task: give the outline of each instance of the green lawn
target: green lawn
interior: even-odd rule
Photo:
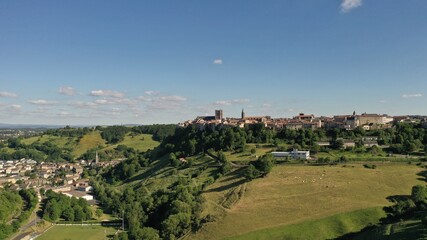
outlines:
[[[281,239],[313,239],[311,240],[320,239],[332,239],[341,236],[346,233],[359,231],[369,224],[374,224],[378,223],[378,220],[386,215],[381,207],[364,209],[346,213],[339,214],[313,221],[309,221],[299,224],[287,225],[279,227],[260,230],[252,232],[240,236],[228,238],[235,240],[259,240],[264,239],[268,240]]]
[[[359,164],[354,164],[331,166],[277,165],[267,177],[254,180],[248,183],[246,189],[241,198],[230,208],[223,207],[223,203],[244,181],[236,175],[226,175],[207,188],[203,194],[206,199],[204,215],[210,214],[216,216],[218,220],[207,224],[197,233],[191,235],[186,239],[223,239],[268,229],[280,229],[287,226],[315,221],[341,214],[345,214],[360,210],[382,207],[390,204],[386,197],[394,195],[410,194],[411,186],[422,183],[417,174],[424,169],[413,165],[392,163],[377,163],[377,169],[368,169]],[[340,230],[334,233],[327,233],[332,235],[346,233]],[[353,230],[363,226],[359,224],[354,224]],[[378,220],[373,217],[370,221]]]
[[[39,237],[37,237],[37,240],[96,240],[102,240],[106,239],[106,236],[111,236],[118,230],[112,227],[92,226],[83,226],[77,225],[75,226],[55,226],[50,229],[45,233]]]

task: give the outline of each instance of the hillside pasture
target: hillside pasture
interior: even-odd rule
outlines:
[[[124,140],[116,144],[108,146],[106,149],[111,149],[116,147],[119,145],[125,145],[128,147],[134,148],[134,149],[142,151],[146,151],[150,149],[154,149],[156,147],[160,144],[160,142],[153,140],[151,134],[139,134],[135,136],[130,135],[132,134],[127,134],[124,139]]]
[[[74,156],[78,157],[80,156],[87,151],[91,149],[96,148],[100,146],[105,147],[106,143],[104,139],[103,140],[99,131],[94,131],[85,135],[81,138],[76,146],[73,151]]]
[[[63,137],[48,135],[43,135],[39,136],[36,136],[28,138],[22,140],[22,143],[29,145],[36,142],[42,143],[47,142],[51,142],[57,146],[61,148],[66,147],[70,147],[74,145],[75,143],[75,138],[69,137]]]
[[[258,157],[264,155],[269,152],[274,151],[272,150],[276,149],[269,144],[247,144],[247,146],[246,151],[240,153],[238,152],[234,152],[230,151],[224,152],[228,160],[233,161],[252,161],[256,160],[257,155]],[[251,149],[255,149],[256,152],[253,154],[251,154]]]
[[[294,225],[327,218],[335,215],[349,213],[360,210],[382,207],[391,204],[386,198],[393,195],[409,195],[413,185],[420,184],[421,180],[417,173],[421,172],[422,168],[408,164],[378,163],[376,169],[367,169],[360,164],[328,166],[280,165],[275,166],[272,171],[267,177],[254,180],[246,184],[246,190],[238,201],[228,209],[220,204],[228,192],[244,183],[237,175],[227,175],[207,188],[203,195],[206,199],[204,215],[216,215],[217,221],[207,224],[198,232],[189,236],[188,239],[222,239],[236,237],[243,234],[250,239],[252,231],[256,239],[270,239],[268,235],[263,235],[261,230],[278,229]],[[299,227],[303,239],[305,232],[309,233],[310,224]],[[363,224],[356,224],[347,231],[358,231],[363,228]],[[346,231],[333,231],[324,236],[338,236]],[[379,214],[369,219],[374,224],[383,214]],[[279,233],[276,239],[282,239]]]

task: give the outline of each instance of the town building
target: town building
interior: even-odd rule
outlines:
[[[305,160],[310,159],[310,151],[300,151],[296,149],[291,150],[293,151],[287,152],[271,152],[272,156],[276,158],[287,158],[287,157],[295,159],[303,159]]]

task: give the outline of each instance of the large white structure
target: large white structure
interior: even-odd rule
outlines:
[[[283,158],[288,157],[296,159],[309,159],[310,157],[310,151],[299,151],[296,149],[292,150],[294,151],[288,152],[271,152],[272,156],[278,158]]]

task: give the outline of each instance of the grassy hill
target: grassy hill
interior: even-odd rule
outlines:
[[[370,223],[376,223],[384,214],[380,208],[390,204],[386,199],[387,196],[409,194],[412,185],[421,183],[417,174],[423,169],[419,167],[406,164],[389,164],[377,164],[377,169],[367,169],[360,164],[329,166],[301,166],[279,165],[274,167],[272,172],[265,178],[257,179],[246,184],[235,172],[221,178],[215,183],[208,187],[203,195],[206,199],[204,215],[209,214],[215,216],[216,221],[206,225],[198,232],[187,237],[189,239],[293,239],[296,235],[303,239],[321,239],[337,237],[349,232],[358,231]],[[227,204],[230,200],[233,204]]]
[[[28,138],[22,140],[22,143],[28,145],[35,143],[39,143],[50,142],[62,149],[63,148],[68,148],[72,150],[73,156],[77,158],[89,150],[93,149],[98,148],[100,152],[113,149],[119,145],[125,145],[128,147],[134,148],[136,150],[145,151],[149,149],[153,149],[160,144],[158,141],[153,140],[151,134],[133,134],[135,135],[127,134],[123,140],[115,144],[108,144],[101,136],[101,131],[94,130],[84,135],[80,138],[76,137],[63,137],[44,134],[40,136],[36,136]],[[10,153],[12,153],[16,150],[8,148],[4,148]]]
[[[79,156],[91,149],[95,148],[99,146],[105,146],[106,144],[105,140],[103,140],[101,136],[99,131],[93,131],[83,136],[79,142],[76,138],[75,143],[75,147],[73,148],[73,152],[74,156]]]

